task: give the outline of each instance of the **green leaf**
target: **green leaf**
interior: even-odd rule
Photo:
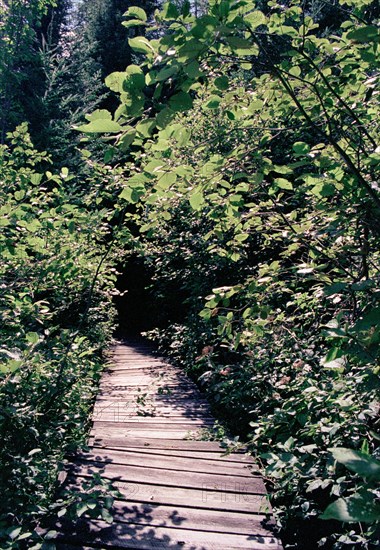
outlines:
[[[85,118],[91,122],[91,121],[95,121],[100,119],[103,120],[112,120],[112,116],[110,112],[108,110],[104,109],[98,109],[90,113],[85,115]],[[123,73],[119,73],[123,75],[125,74]]]
[[[258,10],[245,15],[244,16],[244,23],[248,24],[251,29],[254,29],[261,25],[267,24],[266,23],[267,19],[265,15],[260,11]]]
[[[179,12],[176,6],[170,2],[166,2],[162,7],[161,13],[160,14],[163,18],[165,20],[177,19],[179,16]]]
[[[33,173],[35,174],[31,174],[30,179],[31,183],[36,186],[40,184],[42,180],[42,174]]]
[[[336,461],[346,466],[350,470],[361,476],[361,477],[370,481],[380,481],[380,461],[379,461],[363,452],[341,447],[343,448],[333,448],[329,449],[332,453]]]
[[[147,16],[145,12],[142,8],[135,6],[133,6],[128,8],[128,10],[124,13],[124,17],[128,17],[137,19],[141,22],[146,22],[147,20]]]
[[[301,70],[299,66],[294,66],[290,68],[288,72],[293,76],[298,77],[301,75]]]
[[[185,65],[183,69],[187,76],[189,76],[191,79],[195,79],[202,75],[202,71],[200,69],[200,65],[197,60],[196,62],[195,60],[189,63],[190,64]]]
[[[132,38],[128,40],[129,46],[135,51],[139,53],[144,53],[146,54],[155,53],[155,51],[149,40],[142,36],[137,36],[139,37]]]
[[[329,350],[324,359],[323,362],[325,365],[340,358],[344,355],[344,351],[340,348],[338,348],[334,347]]]
[[[376,307],[371,309],[364,314],[356,323],[354,329],[356,332],[369,330],[372,327],[378,326],[380,322],[380,307]]]
[[[5,363],[0,364],[0,372],[3,373],[8,374],[8,373],[17,371],[22,366],[23,362],[24,361],[20,360],[12,359],[13,360],[9,360]]]
[[[175,65],[171,65],[173,66],[167,67],[159,71],[154,78],[154,81],[157,82],[164,81],[168,79],[179,71],[179,66]]]
[[[147,119],[137,124],[136,129],[137,133],[141,134],[144,137],[150,137],[155,127],[156,123],[155,119]]]
[[[156,119],[157,127],[161,129],[166,127],[172,120],[174,118],[175,114],[174,110],[169,108],[165,108],[157,114]]]
[[[144,166],[144,172],[145,172],[151,175],[156,175],[164,172],[165,164],[161,161],[157,159],[153,159],[153,160],[148,163],[148,164]]]
[[[175,130],[173,131],[172,136],[177,142],[177,144],[181,147],[187,145],[190,139],[190,134],[189,130],[185,127],[180,125],[173,125],[175,126]]]
[[[363,43],[370,42],[378,42],[380,37],[380,32],[379,28],[373,25],[368,25],[358,29],[348,32],[347,37],[348,38],[357,42]]]
[[[220,90],[227,90],[229,86],[229,80],[227,76],[219,76],[221,77],[217,77],[214,82],[215,86]]]
[[[297,142],[293,143],[293,151],[298,155],[308,155],[306,154],[310,152],[310,146],[306,143],[302,141],[295,141]]]
[[[259,111],[263,108],[264,103],[262,100],[258,99],[251,101],[248,108],[248,110],[251,114],[252,113]]]
[[[38,343],[39,339],[39,337],[38,333],[34,332],[28,332],[26,335],[26,339],[29,343],[34,344]]]
[[[296,154],[302,155],[306,154],[310,152],[310,147],[307,143],[303,142],[295,142],[293,145],[293,149]]]
[[[145,76],[141,68],[136,65],[131,65],[127,68],[122,85],[122,90],[130,93],[134,97],[139,97],[139,94],[145,86]]]
[[[89,123],[75,128],[78,131],[86,133],[118,133],[122,131],[122,127],[117,122],[110,120],[102,119],[98,119]]]
[[[283,178],[276,178],[274,181],[277,186],[282,189],[288,190],[292,190],[293,188],[293,186],[291,182]]]
[[[178,51],[178,61],[185,62],[195,58],[202,52],[206,49],[204,44],[194,38],[194,39],[190,40],[180,47]]]
[[[341,498],[329,505],[320,517],[325,520],[329,520],[333,519],[344,522],[353,523],[362,522],[367,523],[371,523],[378,520],[380,516],[380,505],[375,502],[375,495],[368,491],[363,491],[357,493],[346,499]]]
[[[193,102],[191,97],[188,93],[184,92],[181,91],[170,98],[169,103],[170,107],[172,110],[177,112],[184,111],[191,109],[193,105]]]
[[[128,28],[136,26],[146,25],[147,24],[138,19],[131,19],[133,20],[124,21],[121,23],[124,27]]]
[[[176,174],[172,172],[168,172],[159,178],[158,182],[158,186],[162,189],[166,189],[168,188],[175,183],[177,179],[177,175]]]
[[[111,90],[115,92],[119,93],[122,91],[123,87],[123,83],[126,77],[126,73],[124,72],[114,72],[112,73],[106,77],[105,81],[105,85]],[[104,117],[102,118],[106,118],[108,117]]]
[[[115,149],[114,148],[110,148],[106,150],[104,154],[103,160],[105,164],[109,163],[113,158],[115,153]]]
[[[259,51],[258,47],[253,43],[248,40],[235,36],[230,37],[226,37],[226,41],[229,45],[235,54],[239,56],[254,55],[258,55]]]
[[[200,210],[204,202],[204,198],[202,193],[197,191],[191,195],[189,199],[190,204],[193,210]]]
[[[144,191],[141,187],[139,191],[138,189],[129,187],[125,187],[121,193],[120,192],[119,198],[123,199],[132,204],[136,204],[144,193]]]
[[[205,108],[208,109],[215,109],[219,108],[222,98],[218,96],[214,95],[212,95],[209,99],[205,105]]]
[[[111,515],[110,511],[104,508],[101,511],[101,516],[104,521],[109,524],[112,524],[114,520],[112,515]]]
[[[133,143],[136,136],[136,131],[135,129],[131,129],[131,130],[123,134],[121,138],[118,143],[118,147],[123,151],[127,151],[131,144]]]
[[[193,36],[198,39],[209,39],[213,37],[216,29],[218,25],[218,20],[214,17],[209,15],[205,15],[196,20],[195,24],[191,30]]]

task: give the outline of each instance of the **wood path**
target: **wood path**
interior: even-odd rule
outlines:
[[[117,487],[120,493],[113,505],[113,523],[81,517],[73,524],[61,519],[55,529],[59,532],[55,541],[57,549],[67,550],[77,548],[111,548],[191,550],[230,550],[234,549],[279,550],[283,547],[272,533],[273,525],[264,485],[253,460],[242,453],[224,456],[218,443],[199,439],[214,425],[208,404],[202,397],[195,385],[179,370],[153,355],[149,346],[141,343],[118,343],[113,350],[107,370],[103,375],[93,414],[93,425],[89,441],[90,451],[79,454],[69,466],[65,486],[83,492],[83,484],[97,474]]]

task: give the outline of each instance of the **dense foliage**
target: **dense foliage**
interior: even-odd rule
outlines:
[[[47,515],[56,485],[60,462],[66,453],[83,443],[97,382],[102,366],[101,351],[110,339],[113,315],[111,301],[115,278],[115,271],[112,264],[112,232],[109,226],[110,213],[105,209],[93,208],[98,190],[93,176],[90,189],[79,192],[73,175],[63,168],[60,173],[51,173],[48,155],[34,150],[24,124],[8,135],[9,145],[0,148],[0,167],[2,184],[0,192],[1,258],[0,276],[1,298],[0,435],[1,493],[8,496],[0,504],[0,541],[2,548],[15,547],[27,536],[26,526],[33,529],[43,515]]]
[[[378,440],[379,414],[379,237],[380,196],[376,180],[379,162],[378,30],[376,26],[376,11],[370,1],[341,3],[341,24],[333,35],[320,29],[300,2],[268,2],[260,12],[251,1],[211,2],[208,14],[196,18],[185,4],[181,12],[172,4],[165,4],[155,21],[165,31],[161,39],[133,38],[129,42],[135,51],[145,55],[146,62],[108,76],[105,83],[121,97],[115,114],[97,110],[80,129],[86,132],[115,134],[118,147],[130,155],[121,204],[128,203],[130,215],[139,226],[145,260],[152,273],[156,299],[161,301],[168,326],[154,333],[170,350],[170,354],[199,378],[235,432],[239,429],[259,456],[273,485],[273,498],[289,547],[302,547],[307,543],[329,548],[366,547],[378,540],[379,503],[375,485],[379,482]],[[146,14],[138,7],[127,10],[126,26],[146,24]]]
[[[154,4],[127,8],[122,27],[115,30],[125,5],[119,1],[83,2],[81,23],[52,39],[53,47],[37,50],[45,19],[58,7],[51,2],[0,1],[0,41],[0,84],[2,145],[0,152],[1,297],[0,404],[2,491],[10,496],[0,510],[0,538],[3,547],[42,546],[34,528],[55,509],[60,515],[90,513],[111,522],[107,507],[99,511],[94,494],[89,500],[51,503],[60,459],[83,440],[105,346],[112,330],[116,273],[114,265],[129,253],[140,254],[150,279],[157,328],[149,333],[200,382],[235,439],[225,438],[230,447],[244,440],[263,466],[286,548],[374,548],[380,544],[379,364],[380,318],[379,288],[380,196],[377,180],[379,171],[379,55],[378,4],[369,0],[325,2],[229,0],[190,3],[166,3],[150,25]],[[13,128],[23,118],[31,118],[21,92],[34,84],[30,72],[34,62],[42,73],[40,142],[51,148],[59,167],[52,166],[48,154],[34,150],[25,125]],[[80,131],[86,134],[86,150],[78,153]],[[106,79],[107,94],[97,78],[113,69]],[[78,138],[73,137],[72,123],[78,123]]]

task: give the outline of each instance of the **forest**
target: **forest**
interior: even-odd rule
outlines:
[[[115,336],[142,333],[195,380],[212,405],[218,420],[213,433],[230,450],[244,446],[256,457],[267,486],[284,549],[372,549],[380,547],[380,381],[380,184],[379,2],[373,0],[177,0],[172,2],[117,0],[0,0],[0,362],[0,548],[54,550],[54,531],[42,537],[37,529],[55,517],[100,517],[112,523],[112,488],[57,498],[57,483],[65,455],[85,445],[105,353]]]

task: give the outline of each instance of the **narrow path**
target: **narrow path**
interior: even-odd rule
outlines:
[[[118,343],[113,349],[107,370],[103,375],[93,415],[93,425],[90,438],[90,452],[79,454],[70,466],[66,485],[79,489],[96,474],[115,485],[120,493],[113,505],[113,523],[81,517],[74,525],[62,521],[57,527],[59,534],[55,542],[58,549],[81,548],[110,548],[196,550],[225,550],[240,549],[281,550],[281,544],[272,534],[273,525],[264,485],[253,460],[242,453],[224,456],[218,443],[204,440],[214,421],[207,404],[194,384],[179,370],[153,355],[149,346],[139,343]]]

